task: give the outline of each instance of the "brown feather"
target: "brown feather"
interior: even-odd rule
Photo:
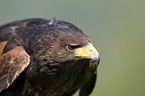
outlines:
[[[39,18],[31,18],[33,19],[28,19],[17,21],[11,22],[0,26],[0,96],[57,96],[71,96],[79,89],[81,89],[80,96],[88,96],[93,90],[96,80],[96,70],[98,62],[87,59],[79,58],[75,57],[73,52],[68,51],[66,46],[72,44],[78,44],[84,46],[88,44],[88,42],[92,44],[92,40],[87,36],[78,28],[72,24],[68,22],[59,20],[47,20]],[[29,61],[31,57],[31,62]]]
[[[20,74],[28,65],[30,61],[30,57],[25,51],[22,46],[15,47],[15,48],[11,50],[6,53],[3,54],[2,51],[5,46],[7,42],[8,41],[2,41],[4,42],[0,42],[0,92],[6,88],[8,88],[10,84],[12,84]]]

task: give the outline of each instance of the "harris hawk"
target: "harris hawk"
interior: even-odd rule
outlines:
[[[65,21],[52,19],[53,20],[48,20],[40,18],[31,18],[33,19],[28,19],[11,22],[7,24],[0,26],[0,96],[71,96],[78,90],[80,89],[79,96],[89,96],[93,90],[95,85],[97,73],[97,67],[99,63],[100,59],[99,54],[93,45],[91,39],[87,36],[77,27],[70,23]]]

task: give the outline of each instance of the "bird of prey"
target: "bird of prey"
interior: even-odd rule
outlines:
[[[89,96],[92,92],[94,88],[96,80],[97,72],[97,67],[99,63],[100,59],[98,52],[93,45],[92,40],[87,36],[78,28],[72,24],[68,22],[61,20],[54,20],[56,19],[48,20],[40,18],[33,18],[11,22],[0,26],[0,96],[71,96],[78,90],[80,89],[79,96]]]

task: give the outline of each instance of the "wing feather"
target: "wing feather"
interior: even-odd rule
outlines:
[[[13,83],[23,70],[29,65],[30,61],[30,57],[27,53],[22,46],[18,46],[7,52],[3,54],[2,51],[5,46],[7,43],[7,41],[2,41],[4,42],[0,42],[0,92],[9,87],[11,83],[12,84]]]

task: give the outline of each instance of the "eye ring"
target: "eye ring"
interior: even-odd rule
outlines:
[[[76,50],[77,49],[81,47],[80,45],[76,44],[69,44],[71,45],[67,45],[67,50],[71,52],[75,52]]]

